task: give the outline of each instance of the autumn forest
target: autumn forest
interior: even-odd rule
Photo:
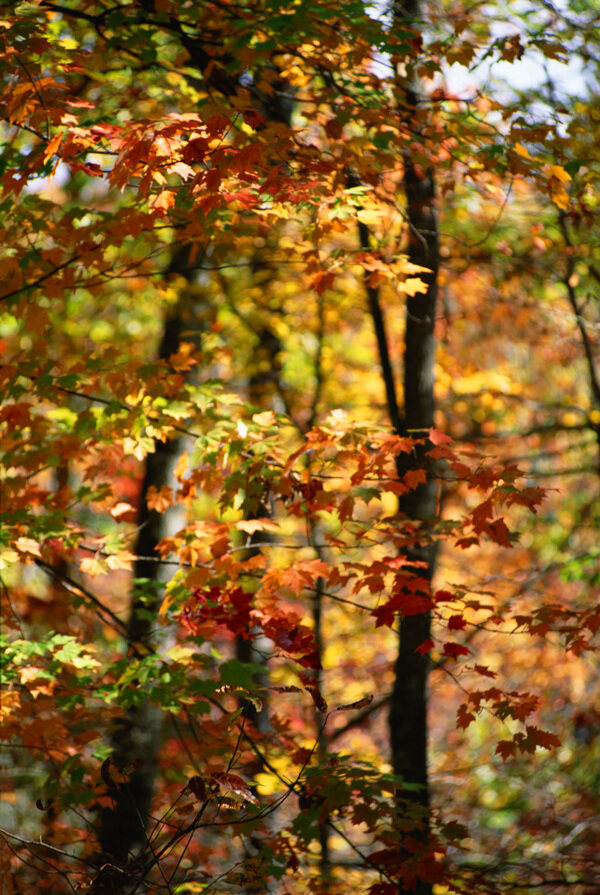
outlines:
[[[28,0],[0,5],[0,360],[1,518],[0,895],[401,895],[585,895],[600,891],[600,17],[593,0],[384,0]]]

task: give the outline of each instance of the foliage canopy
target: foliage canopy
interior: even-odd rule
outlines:
[[[5,891],[369,893],[547,891],[585,893],[600,885],[596,854],[599,723],[592,661],[598,634],[600,388],[597,364],[600,317],[598,23],[585,3],[524,5],[517,13],[501,4],[408,3],[380,11],[359,2],[133,0],[127,3],[35,0],[1,11],[0,56],[2,70],[0,369],[2,457],[2,736],[7,774],[0,854]],[[407,687],[414,668],[429,669],[430,799],[421,780],[402,770],[414,720],[407,707],[400,747],[393,746],[398,645],[410,641]],[[570,55],[588,65],[578,98],[564,97],[554,71]],[[492,81],[497,67],[512,66],[525,77],[535,63],[547,68],[539,84],[517,92]],[[437,354],[411,327],[438,335]],[[451,88],[457,67],[471,79],[463,90]]]

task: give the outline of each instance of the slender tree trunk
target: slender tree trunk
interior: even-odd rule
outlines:
[[[98,832],[100,848],[99,864],[104,866],[94,884],[94,893],[119,893],[129,882],[125,868],[135,852],[144,848],[147,842],[147,829],[154,792],[158,747],[160,740],[161,712],[155,707],[143,701],[129,709],[119,718],[111,732],[112,763],[126,774],[127,782],[111,790],[112,805],[100,809]],[[178,451],[178,439],[156,441],[154,452],[147,455],[144,476],[139,499],[138,525],[139,531],[135,551],[137,558],[134,568],[134,579],[139,582],[134,590],[127,626],[127,640],[131,645],[139,644],[142,652],[145,644],[151,643],[155,627],[155,619],[162,597],[161,565],[155,561],[157,544],[165,534],[165,516],[147,508],[146,498],[150,487],[159,488],[170,481],[173,463]],[[158,354],[159,359],[166,360],[177,351],[184,331],[190,331],[190,322],[182,311],[188,300],[183,296],[174,312],[166,319]],[[168,271],[185,273],[189,260],[189,247],[182,247],[175,252]],[[118,872],[114,867],[124,868]]]
[[[128,775],[128,782],[113,793],[114,805],[101,810],[99,839],[103,855],[125,861],[132,850],[143,845],[146,838],[146,828],[154,793],[154,782],[157,759],[157,745],[160,735],[160,714],[145,701],[127,710],[115,725],[111,735],[112,761]],[[136,549],[137,560],[134,573],[135,579],[145,579],[146,583],[139,587],[131,607],[128,623],[128,640],[133,643],[149,642],[153,626],[148,614],[157,612],[160,599],[159,565],[143,558],[154,556],[155,548],[162,536],[160,515],[146,508],[146,495],[151,484],[158,489],[168,482],[175,442],[158,442],[156,451],[147,458],[145,474],[140,496],[139,533]]]
[[[421,276],[427,285],[427,292],[408,299],[406,310],[403,395],[404,414],[398,403],[387,334],[378,288],[370,286],[365,276],[366,289],[376,337],[390,420],[398,434],[422,437],[434,423],[434,328],[437,294],[437,272],[439,264],[438,236],[434,204],[435,192],[433,172],[429,170],[423,179],[417,175],[410,159],[406,157],[404,182],[406,213],[410,233],[409,260],[431,271]],[[429,800],[427,765],[427,690],[428,658],[420,654],[418,647],[430,638],[430,612],[398,618],[399,638],[389,716],[392,764],[395,773],[408,784],[418,786],[417,790],[410,788],[399,792],[399,797],[412,803],[415,822],[421,821],[421,828],[413,838],[425,840],[427,836]],[[407,551],[408,561],[414,563],[414,575],[424,579],[423,596],[427,598],[434,571],[436,547],[429,539],[429,523],[436,511],[436,485],[429,469],[427,480],[400,500],[400,512],[420,526],[422,537]],[[427,467],[426,450],[416,444],[411,455],[400,455],[397,466],[400,478],[411,467]],[[431,895],[432,887],[428,882],[419,882],[409,890],[419,895]],[[362,250],[368,251],[369,234],[364,224],[358,224]],[[398,891],[406,891],[401,884]]]
[[[408,152],[404,159],[404,188],[409,239],[408,260],[431,271],[422,275],[428,291],[406,299],[403,395],[403,418],[399,414],[393,391],[391,401],[386,378],[390,417],[399,433],[422,437],[434,423],[434,370],[435,348],[434,331],[437,297],[437,276],[439,264],[439,243],[435,207],[435,183],[433,169],[418,173]],[[427,684],[429,660],[417,650],[430,636],[431,618],[429,612],[398,618],[399,638],[389,716],[392,765],[395,773],[408,784],[417,784],[418,789],[400,791],[399,796],[414,805],[416,821],[421,808],[422,825],[417,838],[424,842],[428,833],[429,792],[428,787]],[[427,480],[400,500],[400,512],[420,526],[423,535],[408,552],[408,560],[415,562],[414,573],[430,584],[434,573],[436,547],[429,539],[428,526],[436,511],[436,484],[429,470]],[[414,25],[419,15],[419,0],[408,0],[403,4],[396,2],[393,6],[393,19],[399,26]],[[413,89],[405,84],[401,98],[407,123],[411,124],[417,109],[418,99]],[[407,462],[422,467],[427,465],[426,450],[417,446]],[[432,895],[432,885],[422,879],[409,889],[417,895]],[[398,464],[399,476],[407,471],[406,455],[401,455]],[[423,584],[424,596],[428,596],[429,585]],[[382,359],[383,372],[386,377],[386,365]],[[400,882],[399,892],[407,890]]]
[[[405,189],[410,236],[409,258],[411,262],[427,267],[433,272],[422,277],[428,285],[427,293],[409,298],[407,302],[404,359],[404,417],[407,432],[421,435],[433,425],[434,407],[433,391],[434,345],[434,324],[437,294],[438,242],[434,208],[434,191],[433,172],[429,171],[423,180],[417,176],[408,158],[405,163]],[[400,620],[400,639],[390,717],[394,771],[410,782],[423,786],[422,803],[427,805],[426,684],[428,660],[414,650],[429,638],[430,620],[428,613],[409,617]],[[408,518],[423,524],[425,540],[412,549],[410,558],[425,564],[417,573],[430,581],[434,572],[435,545],[427,543],[427,526],[436,511],[436,487],[432,477],[405,496],[401,502],[401,510]],[[427,463],[424,450],[416,450],[415,462],[420,465]]]
[[[320,884],[320,895],[328,895],[334,883],[332,869],[330,842],[330,820],[329,816],[319,822],[319,835],[320,855],[319,862]],[[314,639],[320,666],[325,648],[323,625],[323,615],[324,605],[323,594],[325,582],[322,578],[317,578],[313,604]],[[317,758],[319,762],[324,763],[329,751],[329,742],[323,729],[317,748]],[[322,716],[315,705],[314,713],[315,717],[315,730],[318,734],[322,724]],[[315,672],[315,682],[319,684],[320,672]],[[321,558],[321,551],[317,549],[317,555]]]
[[[253,332],[260,340],[253,357],[256,367],[248,377],[248,400],[254,407],[265,410],[272,409],[282,390],[280,379],[281,362],[279,357],[282,347],[280,340],[267,323],[259,325]],[[258,711],[250,701],[244,700],[244,713],[259,737],[270,730],[268,695],[269,672],[268,656],[273,644],[264,635],[251,640],[238,636],[236,640],[236,657],[239,661],[262,666],[262,671],[249,680],[249,686],[259,686],[263,691],[261,707]],[[274,891],[273,883],[253,879],[244,885],[245,895],[266,895]],[[261,549],[253,543],[272,540],[269,532],[260,531],[251,535],[248,550],[239,556],[241,561],[259,553]],[[244,857],[251,857],[260,851],[263,843],[260,834],[251,834],[244,842]],[[269,507],[260,504],[247,518],[266,518],[271,515]],[[262,769],[259,760],[254,768],[249,769],[250,777]],[[255,264],[257,270],[265,267],[257,257]],[[275,818],[268,818],[264,821],[268,827],[273,825]],[[246,732],[252,737],[252,729]]]
[[[144,703],[128,711],[112,734],[114,764],[130,769],[133,761],[142,763],[130,773],[128,786],[114,793],[114,806],[101,810],[99,829],[101,860],[107,856],[123,863],[133,848],[143,846],[146,841],[146,828],[153,796],[157,754],[157,727],[160,718],[153,708]],[[146,509],[146,493],[151,484],[158,489],[168,480],[176,441],[157,442],[155,453],[148,455],[140,502],[139,536],[135,554],[142,558],[136,564],[134,575],[149,582],[144,599],[134,598],[128,626],[129,641],[144,641],[152,630],[152,610],[157,608],[160,601],[159,590],[156,586],[158,565],[143,558],[154,556],[156,546],[162,535],[160,515]],[[190,65],[204,75],[206,83],[228,96],[235,95],[239,84],[238,77],[226,73],[224,68],[213,66],[212,53],[207,53],[202,38],[186,34],[175,17],[171,17],[171,25],[177,32],[182,45],[190,53]],[[273,94],[265,97],[257,89],[252,88],[257,105],[269,121],[290,122],[293,102],[293,89],[276,77],[271,84]],[[176,350],[183,330],[183,320],[178,312],[166,321],[159,357],[166,360]],[[124,875],[114,876],[109,869],[105,874],[99,874],[95,893],[118,892]],[[175,253],[169,269],[186,274],[190,251],[185,247]],[[143,0],[142,6],[152,13],[156,11],[155,0]],[[270,343],[266,348],[272,355],[275,349]],[[211,68],[210,76],[204,73]]]
[[[421,276],[427,285],[427,292],[407,299],[404,350],[403,413],[399,406],[387,332],[378,287],[370,286],[366,275],[365,286],[376,337],[389,418],[398,435],[422,437],[434,423],[434,369],[435,347],[434,336],[439,258],[438,236],[435,209],[435,189],[433,171],[429,170],[423,178],[418,176],[409,157],[405,161],[404,186],[409,237],[409,260],[430,270]],[[399,638],[389,716],[392,764],[395,773],[408,784],[418,786],[400,792],[398,796],[411,802],[415,808],[415,821],[422,817],[421,838],[425,841],[428,831],[427,817],[429,806],[427,763],[427,679],[429,660],[417,650],[430,637],[431,613],[398,618]],[[407,552],[408,560],[414,563],[414,575],[425,579],[423,596],[427,598],[434,571],[436,547],[429,539],[428,524],[436,512],[436,485],[429,469],[427,480],[400,500],[400,510],[406,517],[421,526],[422,536]],[[399,478],[412,467],[427,467],[426,450],[416,444],[411,455],[400,455],[397,465]],[[369,231],[363,223],[358,224],[362,251],[369,251]],[[421,881],[413,891],[418,895],[431,895],[432,886]]]

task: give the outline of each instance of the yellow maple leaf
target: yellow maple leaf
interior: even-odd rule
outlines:
[[[253,534],[257,531],[277,531],[279,527],[278,524],[268,519],[252,519],[250,520],[240,520],[235,523],[236,528],[249,534]]]
[[[192,167],[181,161],[180,161],[168,166],[167,170],[171,173],[179,175],[183,180],[186,180],[195,175],[195,173]]]
[[[550,196],[555,205],[562,210],[566,210],[569,205],[569,196],[568,194],[562,185],[556,178],[552,178],[549,183]]]
[[[110,570],[114,571],[122,569],[128,571],[132,569],[132,564],[136,559],[136,555],[126,550],[111,555],[106,558],[106,564]]]
[[[428,288],[426,283],[418,277],[411,277],[396,285],[396,290],[411,297],[418,293],[426,293]]]
[[[159,213],[167,213],[165,212],[175,204],[175,195],[173,191],[169,190],[163,190],[156,195],[151,196],[149,203],[149,210]]]
[[[270,410],[259,413],[254,413],[251,420],[260,426],[267,426],[272,425],[276,423],[276,416],[274,412]]]
[[[135,508],[129,503],[121,501],[119,502],[109,510],[112,517],[117,521],[123,521],[127,522],[134,521],[137,515]]]
[[[533,160],[533,158],[526,147],[520,143],[516,143],[514,147],[514,151],[519,155],[524,158],[529,160]]]
[[[176,594],[173,592],[166,594],[160,606],[157,616],[159,623],[163,625],[167,623],[167,611],[172,603],[176,601]]]
[[[82,572],[91,577],[107,573],[107,568],[105,563],[99,557],[93,556],[95,557],[87,557],[82,560],[80,566]]]
[[[190,664],[193,657],[197,654],[197,650],[181,644],[177,644],[166,652],[166,656],[173,661],[185,665]]]
[[[21,707],[20,695],[14,690],[2,690],[2,697],[0,700],[0,719],[3,723],[12,713],[17,713]]]
[[[32,555],[41,558],[41,552],[39,543],[32,538],[24,537],[20,537],[15,541],[14,546],[18,552],[25,554]]]
[[[382,212],[378,209],[360,209],[357,214],[358,221],[365,224],[370,227],[374,226],[380,222],[382,218]]]
[[[51,138],[46,147],[44,154],[44,162],[45,162],[54,155],[61,143],[63,138],[63,133],[57,133]]]
[[[177,480],[182,481],[184,476],[188,469],[188,453],[184,451],[181,455],[175,467],[174,471],[174,475]]]
[[[146,497],[146,502],[149,509],[162,513],[173,504],[173,492],[170,486],[163,484],[159,492],[154,486],[149,486]]]
[[[571,181],[571,175],[562,167],[558,165],[549,165],[548,170],[552,178],[555,178],[565,185]]]
[[[40,695],[51,695],[55,688],[56,682],[40,676],[41,669],[37,667],[28,666],[23,668],[19,669],[19,680],[22,685],[28,685],[27,690],[34,700]]]

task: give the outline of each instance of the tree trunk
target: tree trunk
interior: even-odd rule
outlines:
[[[422,276],[428,287],[427,292],[407,299],[404,359],[404,417],[407,432],[420,436],[433,425],[434,405],[433,395],[434,327],[437,288],[438,248],[434,204],[434,184],[432,171],[421,181],[417,176],[411,163],[408,159],[405,168],[405,187],[410,235],[409,257],[411,262],[430,268],[433,273]],[[428,660],[414,650],[429,638],[430,619],[427,613],[400,619],[400,640],[390,718],[394,770],[408,781],[423,786],[422,802],[427,805],[426,739],[426,681]],[[414,547],[408,557],[425,564],[417,573],[430,581],[434,571],[435,545],[427,543],[427,527],[436,510],[436,486],[432,476],[426,482],[407,494],[401,501],[401,509],[408,519],[421,523],[424,529],[424,542]],[[413,461],[418,466],[427,462],[425,452],[417,449]]]
[[[114,807],[102,809],[100,816],[99,839],[102,853],[101,860],[106,857],[126,861],[132,849],[143,846],[147,841],[146,828],[153,796],[157,753],[157,727],[160,723],[159,713],[145,702],[128,712],[115,728],[112,739],[114,763],[128,769],[134,762],[142,764],[130,772],[128,785],[114,794]],[[143,641],[150,635],[153,623],[149,613],[160,604],[159,589],[153,583],[157,581],[158,564],[143,558],[155,556],[155,548],[162,536],[162,517],[146,508],[146,493],[151,484],[158,489],[167,482],[177,441],[157,442],[155,453],[147,456],[145,476],[140,499],[139,536],[135,552],[140,558],[136,564],[134,576],[150,581],[143,599],[134,598],[128,628],[130,641]],[[236,95],[239,84],[238,77],[226,73],[224,68],[213,65],[212,54],[205,51],[204,38],[186,34],[176,18],[171,17],[170,25],[177,32],[181,45],[190,53],[190,66],[203,74],[207,84],[228,96]],[[271,78],[272,95],[265,96],[255,87],[250,88],[257,105],[268,120],[290,124],[294,91],[278,78]],[[166,323],[159,354],[159,358],[166,359],[176,350],[184,327],[181,315],[176,312]],[[125,874],[114,875],[108,867],[105,875],[113,888],[107,889],[99,874],[95,892],[118,892]],[[186,274],[190,250],[185,246],[175,253],[169,270]],[[156,10],[155,0],[142,0],[142,6],[153,14]],[[275,348],[270,343],[267,348],[272,354]]]
[[[418,177],[408,157],[405,161],[404,185],[406,200],[406,213],[410,234],[409,261],[429,269],[430,273],[421,275],[427,286],[427,292],[408,299],[406,310],[403,395],[404,413],[399,409],[384,317],[380,304],[378,288],[370,286],[365,275],[366,289],[376,337],[389,418],[398,434],[422,437],[434,423],[434,330],[439,259],[437,224],[434,206],[435,194],[433,171],[428,171],[424,179]],[[429,659],[418,652],[418,647],[430,638],[431,613],[398,617],[399,641],[389,715],[392,765],[394,772],[408,784],[419,787],[399,791],[399,797],[414,804],[415,823],[422,823],[416,838],[426,839],[428,831],[427,817],[429,806],[427,763],[427,679]],[[407,552],[408,561],[414,563],[414,575],[430,583],[433,578],[436,548],[429,538],[429,522],[436,515],[436,482],[428,468],[427,481],[400,499],[400,509],[407,519],[419,524],[422,536]],[[401,478],[411,467],[427,468],[427,451],[416,444],[410,455],[401,454],[396,465]],[[363,251],[369,251],[367,227],[359,222],[359,236]],[[432,887],[425,881],[410,889],[418,895],[431,895]],[[427,583],[423,588],[423,597],[429,597],[429,587]]]
[[[153,800],[162,712],[143,700],[139,705],[129,708],[115,724],[110,736],[113,764],[125,773],[127,782],[111,790],[113,804],[100,810],[98,834],[101,854],[98,863],[105,866],[96,879],[93,890],[95,894],[107,892],[118,894],[129,881],[126,871],[114,869],[113,864],[125,868],[135,852],[144,848],[147,842],[146,830]],[[139,498],[138,524],[139,532],[135,548],[136,559],[133,578],[140,581],[133,592],[127,627],[127,642],[132,645],[138,644],[142,652],[145,644],[151,643],[155,627],[155,618],[162,599],[161,565],[155,561],[157,544],[165,534],[166,516],[148,509],[146,498],[151,485],[158,490],[171,479],[173,462],[178,454],[178,439],[155,442],[155,450],[146,457],[144,477]],[[166,360],[177,351],[183,334],[192,328],[183,311],[188,300],[183,295],[173,313],[166,319],[158,354],[159,359]],[[169,273],[186,273],[189,257],[189,246],[177,249],[169,267]]]
[[[435,182],[432,168],[420,175],[407,152],[404,159],[404,186],[409,242],[408,254],[410,262],[427,268],[431,272],[420,275],[427,285],[426,293],[409,297],[406,304],[403,389],[404,424],[407,434],[417,437],[424,435],[434,422],[434,372],[435,346],[434,331],[437,296],[437,276],[439,265],[439,242],[435,206]],[[389,717],[392,765],[395,773],[407,783],[418,785],[418,790],[401,791],[400,795],[422,810],[422,827],[418,838],[426,839],[428,831],[429,792],[428,788],[427,683],[429,660],[417,650],[430,636],[431,621],[430,612],[398,618],[399,640]],[[423,536],[408,553],[408,559],[418,563],[414,573],[431,583],[434,572],[436,547],[429,539],[429,523],[436,511],[436,484],[429,469],[427,480],[400,500],[401,513],[421,527]],[[418,18],[419,0],[410,0],[402,6],[394,5],[394,20],[410,24]],[[417,95],[411,88],[405,89],[405,114],[409,122],[417,108]],[[409,461],[416,466],[427,466],[426,450],[417,447]],[[417,895],[432,895],[432,884],[423,880],[409,889]],[[400,476],[406,471],[405,455],[400,456],[398,466]],[[401,883],[398,891],[406,891]]]

